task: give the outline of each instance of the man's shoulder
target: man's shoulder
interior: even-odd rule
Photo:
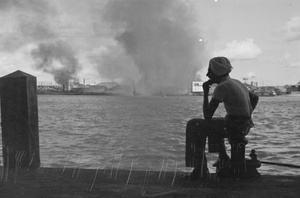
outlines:
[[[236,79],[228,78],[230,79],[227,79],[219,84],[218,85],[215,89],[217,92],[228,92],[230,90],[240,90],[240,88],[241,88],[246,91],[247,89],[243,84],[242,82]]]
[[[220,92],[224,93],[222,92],[227,92],[228,89],[230,89],[230,84],[225,82],[221,82],[223,83],[220,83],[215,87],[214,92],[222,93]]]

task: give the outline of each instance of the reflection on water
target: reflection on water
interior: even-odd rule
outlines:
[[[40,152],[43,166],[60,167],[67,166],[74,167],[95,168],[99,166],[103,168],[130,168],[133,161],[133,169],[148,170],[174,170],[175,163],[181,170],[185,170],[185,129],[186,123],[189,119],[201,116],[202,97],[193,97],[189,96],[171,97],[95,96],[51,96],[39,95]],[[270,98],[261,98],[256,110],[253,115],[253,119],[256,124],[248,136],[247,156],[251,149],[255,149],[260,160],[294,164],[299,164],[300,151],[300,126],[299,121],[300,97],[272,97]],[[263,174],[278,174],[299,175],[300,170],[277,166],[264,165],[258,170]],[[208,153],[208,158],[210,165],[216,160],[216,156]],[[220,116],[226,115],[222,107],[216,113]]]

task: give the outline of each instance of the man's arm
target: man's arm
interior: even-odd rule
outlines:
[[[259,97],[253,93],[251,92],[249,92],[249,94],[251,105],[253,109],[253,111],[256,107],[259,100]]]
[[[208,103],[208,98],[206,103],[205,101],[204,103],[203,101],[203,111],[204,117],[206,120],[210,120],[213,116],[220,102],[218,99],[212,98],[210,102]],[[205,100],[207,99],[204,99],[204,102]],[[205,96],[203,97],[205,98]]]
[[[204,97],[203,104],[203,110],[204,118],[208,120],[210,120],[213,116],[213,115],[216,110],[218,106],[221,101],[217,99],[213,98],[212,98],[210,102],[208,100],[209,86],[213,83],[210,81],[208,81],[204,83],[203,84]]]

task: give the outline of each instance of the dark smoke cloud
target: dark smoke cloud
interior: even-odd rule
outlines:
[[[110,46],[106,46],[105,50],[103,50],[99,53],[102,55],[98,56],[97,53],[94,57],[90,57],[97,65],[97,69],[101,76],[111,80],[119,78],[130,78],[133,76],[138,76],[139,74],[136,69],[133,61],[131,57],[126,55],[123,48],[118,45],[108,45]]]
[[[82,72],[84,76],[79,77],[87,78],[91,77],[96,82],[99,75],[99,80],[129,78],[136,82],[138,89],[150,92],[157,91],[170,87],[186,91],[189,86],[189,82],[201,67],[201,61],[205,59],[204,47],[203,43],[198,42],[201,32],[198,21],[188,0],[105,0],[101,1],[95,0],[78,1],[66,0],[0,0],[0,16],[6,29],[1,32],[0,50],[13,56],[24,52],[33,49],[30,54],[35,63],[34,68],[54,75],[54,79],[60,83]],[[78,60],[84,65],[83,71],[80,71]],[[57,50],[64,53],[58,55],[51,50]],[[95,69],[95,65],[98,72],[90,71]]]
[[[62,41],[58,40],[59,41],[38,44],[40,45],[30,53],[36,62],[36,68],[44,71],[45,72],[53,75],[55,81],[60,84],[65,85],[68,83],[68,80],[72,79],[80,68],[79,64],[75,56],[74,57],[74,52],[70,46],[66,43]]]
[[[12,34],[8,35],[4,39],[3,46],[0,47],[7,52],[13,52],[26,45],[38,46],[32,50],[31,55],[35,63],[34,67],[47,73],[52,74],[55,81],[60,84],[66,84],[68,80],[75,76],[80,68],[74,52],[71,46],[67,42],[60,39],[60,34],[55,32],[55,26],[52,26],[53,21],[58,17],[58,13],[56,9],[45,0],[0,0],[0,10],[14,19],[14,30]]]
[[[201,67],[201,60],[205,55],[203,47],[198,41],[200,34],[199,26],[191,8],[187,1],[175,0],[128,0],[124,1],[120,0],[110,0],[106,6],[103,18],[109,23],[111,28],[115,34],[115,39],[121,47],[125,49],[126,53],[133,61],[138,70],[141,75],[139,86],[144,88],[147,92],[153,92],[160,91],[167,87],[175,87],[179,90],[186,90],[188,86],[188,82],[196,73]],[[122,67],[126,67],[126,65],[119,65]]]

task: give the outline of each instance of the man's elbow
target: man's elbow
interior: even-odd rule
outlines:
[[[259,100],[259,97],[256,95],[254,95],[254,109],[257,105]]]
[[[213,116],[210,112],[204,112],[204,119],[207,120],[211,120]]]
[[[211,120],[213,118],[210,116],[204,116],[204,119],[207,120]]]
[[[256,107],[259,100],[259,97],[257,95],[250,92],[249,94],[250,98],[251,105],[254,110],[255,108]]]

